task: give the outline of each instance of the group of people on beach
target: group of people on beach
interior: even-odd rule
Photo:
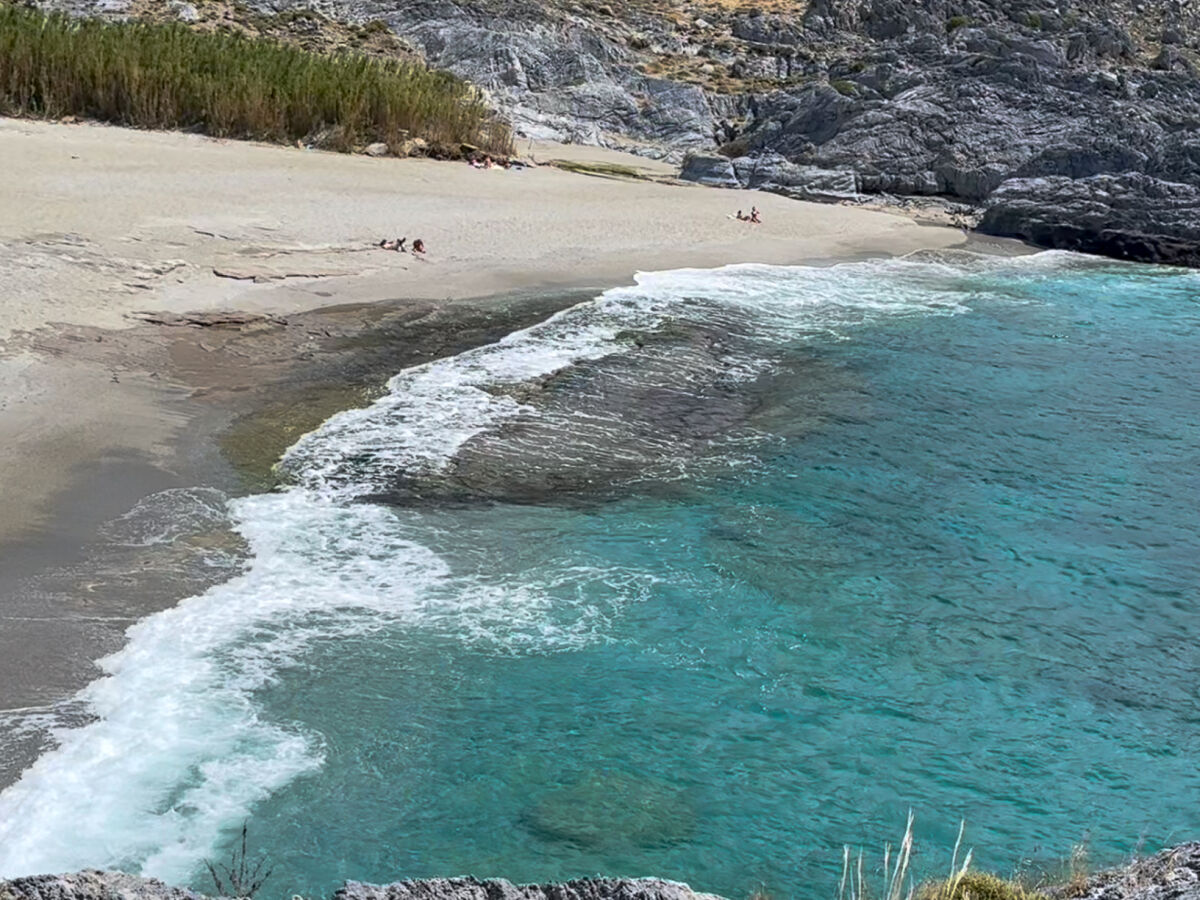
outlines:
[[[749,215],[745,215],[742,210],[738,210],[736,216],[736,220],[757,224],[761,224],[761,219],[760,214],[756,207],[752,207]]]
[[[476,155],[471,155],[467,160],[468,164],[473,168],[486,170],[498,168],[506,170],[519,170],[525,168],[527,164],[519,160],[503,158],[495,160],[489,155],[484,155],[482,158]]]
[[[406,237],[391,239],[382,239],[378,245],[381,249],[399,252],[405,252],[407,239]],[[419,258],[423,257],[425,253],[425,246],[422,239],[415,239],[411,245],[411,253],[415,256]]]

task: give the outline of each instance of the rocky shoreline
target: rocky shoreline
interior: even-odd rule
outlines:
[[[715,895],[698,892],[683,883],[654,878],[584,878],[561,883],[516,885],[506,880],[462,877],[397,881],[383,886],[347,881],[330,900],[723,900]],[[1189,842],[1067,884],[1039,888],[1028,898],[1040,894],[1053,900],[1197,900],[1200,896],[1200,842]],[[210,900],[206,895],[151,879],[115,872],[92,870],[77,873],[27,877],[0,882],[0,900]]]
[[[507,880],[461,877],[399,881],[384,886],[348,881],[333,895],[332,900],[723,900],[715,895],[695,892],[686,884],[654,878],[585,878],[557,884],[515,885]],[[160,881],[109,871],[88,870],[80,873],[22,878],[0,882],[0,900],[208,900],[207,896],[186,889],[169,886]]]

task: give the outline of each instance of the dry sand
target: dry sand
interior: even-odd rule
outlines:
[[[132,327],[138,310],[185,312],[228,309],[284,314],[340,303],[399,298],[474,298],[528,288],[600,287],[627,282],[637,270],[747,262],[796,263],[962,244],[961,232],[924,226],[896,215],[683,185],[594,177],[543,166],[525,171],[475,170],[462,163],[366,158],[178,134],[0,119],[0,150],[5,182],[0,205],[0,540],[43,527],[48,502],[69,484],[72,471],[98,456],[130,454],[154,463],[182,425],[177,412],[158,402],[176,387],[157,377],[153,327],[142,345],[124,340],[120,356],[77,352],[88,341],[104,341],[104,330]],[[620,162],[659,177],[672,174],[672,167],[596,148],[522,146],[535,157]],[[423,238],[429,250],[426,260],[373,248],[380,237]],[[751,227],[730,217],[753,203],[761,209],[765,224]]]

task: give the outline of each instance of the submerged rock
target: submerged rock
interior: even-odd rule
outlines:
[[[666,782],[618,771],[596,771],[586,773],[572,783],[544,794],[522,817],[534,831],[549,839],[569,842],[586,848],[608,848],[625,845],[652,845],[676,843],[690,838],[695,826],[695,811],[684,790]]]

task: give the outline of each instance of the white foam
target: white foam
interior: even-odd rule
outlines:
[[[229,523],[226,507],[228,496],[218,489],[201,487],[166,489],[143,498],[132,509],[104,526],[101,531],[102,535],[113,543],[131,547],[146,547],[171,543],[183,536],[226,527]]]
[[[837,334],[884,315],[949,314],[967,310],[952,280],[962,278],[963,268],[940,261],[888,260],[822,268],[737,265],[716,269],[685,269],[637,274],[635,286],[618,288],[493,344],[405,370],[390,380],[388,392],[369,407],[341,412],[298,441],[285,456],[282,466],[310,489],[335,490],[347,497],[381,490],[396,472],[438,472],[471,437],[532,410],[497,389],[554,374],[571,365],[629,351],[631,344],[618,339],[623,331],[656,329],[675,320],[703,323],[717,312],[735,311],[754,325],[754,337],[764,342],[794,341],[799,333]],[[745,381],[760,376],[768,361],[756,358],[729,359],[722,375]]]
[[[516,651],[572,647],[600,638],[622,603],[638,599],[650,586],[644,574],[565,565],[552,571],[456,574],[423,543],[420,519],[350,500],[396,470],[443,467],[465,440],[522,412],[521,403],[496,390],[629,349],[619,336],[625,329],[653,329],[675,320],[735,311],[764,340],[793,341],[798,334],[840,332],[880,315],[960,313],[962,266],[897,260],[821,269],[751,266],[641,274],[633,287],[619,288],[490,346],[404,371],[392,379],[390,392],[370,407],[337,415],[298,443],[285,458],[299,485],[284,493],[246,498],[229,504],[232,522],[249,544],[252,559],[242,575],[130,627],[125,648],[99,662],[105,674],[79,694],[98,720],[57,734],[58,743],[0,795],[0,876],[114,866],[174,880],[184,879],[213,851],[222,830],[243,820],[256,802],[322,763],[321,738],[262,718],[253,693],[299,662],[312,642],[364,632],[397,621]],[[212,525],[222,516],[209,494],[164,496],[114,526],[113,539],[140,545],[171,540],[184,528]],[[610,600],[598,606],[581,584],[603,580]],[[754,377],[755,360],[736,360],[738,377]]]

